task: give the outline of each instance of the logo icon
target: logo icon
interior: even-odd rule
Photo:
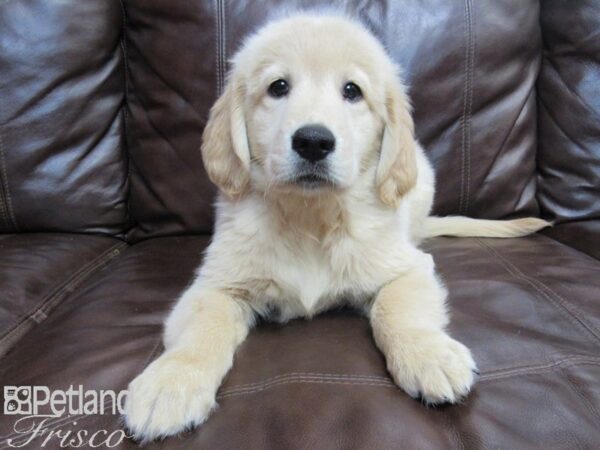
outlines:
[[[32,414],[32,401],[33,399],[31,386],[4,386],[4,415]]]

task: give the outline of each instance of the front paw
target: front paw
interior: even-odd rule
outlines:
[[[149,365],[138,377],[129,384],[124,417],[125,424],[135,439],[143,443],[175,434],[198,425],[205,421],[216,404],[215,397],[218,386],[208,373],[202,371],[201,363],[196,359],[182,354],[165,354]]]
[[[478,371],[469,349],[443,332],[420,331],[405,335],[394,344],[386,354],[388,369],[398,385],[414,398],[418,398],[430,405],[449,403],[456,403],[466,396],[470,391]]]

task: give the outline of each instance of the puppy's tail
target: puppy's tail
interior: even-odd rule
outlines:
[[[454,216],[440,217],[432,216],[425,219],[425,226],[424,235],[428,237],[442,236],[471,237],[509,238],[525,236],[536,232],[544,228],[552,225],[551,223],[539,218],[526,218],[511,220],[495,220],[477,219],[461,216]]]

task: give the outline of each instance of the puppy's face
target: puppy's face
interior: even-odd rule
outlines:
[[[324,188],[343,189],[353,185],[380,145],[384,121],[374,110],[369,100],[374,96],[370,82],[371,77],[357,56],[339,45],[320,45],[330,34],[317,27],[314,32],[302,37],[285,33],[274,37],[252,77],[255,82],[247,84],[246,114],[247,132],[252,160],[252,181],[265,189],[302,189],[307,195]]]
[[[349,188],[371,167],[378,166],[372,184],[378,189],[383,203],[395,204],[400,196],[414,185],[416,170],[414,162],[414,142],[408,102],[393,65],[376,39],[361,26],[345,19],[330,17],[301,16],[270,24],[249,40],[234,58],[232,71],[226,90],[213,109],[204,137],[203,156],[210,177],[229,195],[236,196],[251,188],[266,193],[299,190],[305,195]],[[229,145],[229,156],[222,154]]]

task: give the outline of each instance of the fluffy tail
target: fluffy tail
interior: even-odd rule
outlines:
[[[425,221],[425,236],[430,237],[441,236],[474,237],[509,238],[526,236],[546,227],[553,225],[545,220],[537,218],[526,218],[511,220],[494,220],[476,219],[460,216],[454,216],[440,217],[430,216]]]

